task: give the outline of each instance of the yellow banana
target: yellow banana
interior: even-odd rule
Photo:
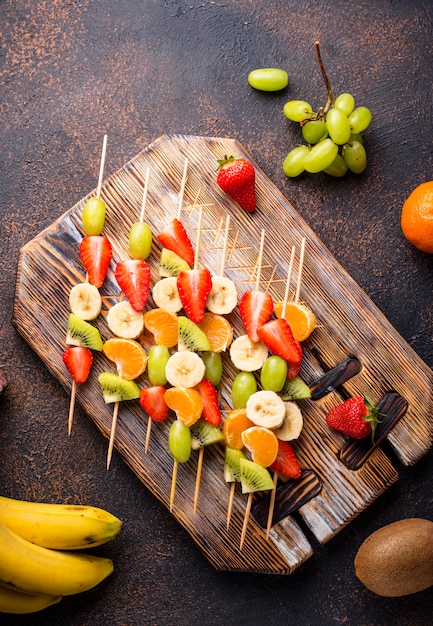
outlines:
[[[90,589],[97,585],[114,571],[112,560],[83,553],[75,553],[53,550],[35,545],[20,537],[0,522],[0,581],[6,584],[31,593],[64,596],[82,592]]]
[[[19,614],[35,613],[61,601],[62,597],[42,594],[29,594],[22,591],[9,588],[0,584],[0,613]]]
[[[53,504],[22,501],[0,496],[0,521],[16,534],[30,542],[43,547],[61,550],[69,550],[86,549],[101,545],[114,538],[119,533],[122,522],[110,513],[97,507],[62,504]]]

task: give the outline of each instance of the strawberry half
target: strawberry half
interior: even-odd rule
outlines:
[[[150,267],[143,259],[130,259],[118,263],[115,270],[115,277],[118,284],[133,308],[135,310],[139,312],[143,310],[148,299],[150,280]]]
[[[290,442],[279,440],[278,441],[278,451],[276,459],[268,469],[285,475],[290,478],[296,479],[300,477],[301,473],[301,469]]]
[[[192,244],[182,223],[177,219],[173,219],[167,226],[166,228],[157,235],[159,241],[164,247],[174,252],[183,259],[191,266],[194,262],[194,252]]]
[[[239,303],[239,309],[242,320],[247,333],[251,341],[255,343],[259,341],[258,329],[268,321],[273,311],[273,301],[271,295],[258,290],[253,291],[248,291],[243,294]]]
[[[181,270],[177,277],[177,286],[180,299],[183,307],[189,319],[198,324],[203,320],[207,298],[212,288],[212,283],[211,276],[207,269],[203,269]]]
[[[86,382],[92,366],[93,360],[93,356],[91,351],[89,348],[80,346],[70,346],[62,353],[62,358],[74,381],[80,384]]]
[[[279,318],[269,321],[258,329],[258,337],[272,352],[286,360],[291,367],[289,367],[289,377],[296,375],[299,370],[302,358],[302,348],[299,342],[295,340],[289,325],[284,318]]]
[[[105,279],[107,271],[111,261],[112,253],[112,247],[107,237],[100,235],[91,235],[83,238],[80,245],[79,254],[88,275],[88,281],[99,289],[102,285]]]
[[[169,409],[164,398],[166,389],[162,386],[153,386],[141,389],[139,400],[141,406],[151,419],[158,422],[163,421],[169,416]]]
[[[355,439],[361,439],[367,436],[371,433],[373,442],[377,424],[381,422],[378,419],[378,409],[373,405],[363,396],[355,396],[350,398],[343,403],[332,408],[330,410],[326,416],[326,421],[329,427]]]
[[[224,192],[225,192],[245,210],[252,213],[256,206],[255,179],[255,171],[253,166],[249,161],[244,158],[237,158],[234,156],[226,157],[225,155],[224,159],[218,160],[218,166],[217,183]]]
[[[216,389],[210,381],[206,379],[202,379],[201,382],[194,387],[199,393],[203,401],[203,408],[201,416],[204,419],[209,423],[215,426],[220,426],[222,419],[218,401],[218,394]]]

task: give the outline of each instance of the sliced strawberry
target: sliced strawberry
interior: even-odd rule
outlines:
[[[201,417],[214,426],[218,426],[221,424],[222,418],[218,401],[218,394],[216,389],[210,381],[206,379],[203,379],[195,388],[199,393],[203,401],[203,408]]]
[[[177,286],[180,299],[183,307],[189,319],[198,324],[203,320],[207,298],[212,288],[212,283],[211,276],[207,269],[203,269],[181,270],[177,277]]]
[[[246,331],[251,341],[255,343],[259,341],[259,337],[257,331],[262,326],[269,320],[273,310],[273,301],[270,294],[258,290],[245,292],[241,298],[239,305],[240,314]]]
[[[225,155],[224,159],[218,160],[219,167],[217,177],[217,184],[246,211],[251,212],[255,209],[256,204],[255,181],[255,171],[253,166],[250,162],[243,158],[237,158],[234,156],[226,157]]]
[[[286,360],[287,362],[299,367],[302,359],[302,348],[299,342],[295,340],[289,325],[284,318],[278,318],[269,321],[258,329],[258,335],[260,340],[275,354]]]
[[[190,265],[193,265],[194,261],[194,252],[192,244],[182,223],[177,219],[173,219],[167,226],[166,228],[157,235],[158,239],[163,246],[173,251]]]
[[[290,478],[296,479],[300,477],[301,473],[301,469],[292,447],[289,442],[278,440],[278,451],[276,459],[269,468],[269,470],[281,473]]]
[[[92,235],[83,238],[80,245],[79,254],[88,275],[89,282],[99,289],[102,285],[105,279],[107,271],[111,261],[112,253],[112,247],[107,237],[100,235]]]
[[[143,310],[148,299],[150,280],[150,267],[143,259],[130,259],[118,263],[115,270],[115,277],[119,286],[129,301],[134,310],[139,311]]]
[[[158,422],[163,421],[169,416],[169,409],[164,398],[166,389],[162,386],[153,386],[141,389],[139,401],[141,406],[151,419]]]
[[[91,351],[89,348],[80,346],[70,346],[62,353],[62,358],[74,381],[80,384],[85,382],[89,375],[93,361],[93,356]]]

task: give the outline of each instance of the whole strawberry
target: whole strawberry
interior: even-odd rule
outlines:
[[[237,158],[233,155],[229,157],[224,156],[224,158],[218,161],[218,166],[217,183],[224,192],[225,192],[245,210],[251,213],[255,208],[256,204],[255,183],[255,171],[253,166],[250,162],[243,158]]]
[[[332,408],[328,413],[326,417],[326,421],[329,427],[355,439],[361,439],[371,434],[373,442],[377,424],[379,423],[377,407],[373,405],[363,396],[355,396],[350,398],[342,404]]]

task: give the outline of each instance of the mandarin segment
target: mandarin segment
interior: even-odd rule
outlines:
[[[107,358],[116,364],[118,375],[128,380],[132,380],[138,377],[145,371],[148,357],[143,347],[136,341],[132,339],[115,338],[111,338],[104,343],[103,347],[103,351]]]
[[[276,459],[278,452],[278,440],[275,434],[270,430],[264,427],[258,426],[252,426],[241,433],[242,440],[245,447],[250,453],[254,462],[264,467],[269,467]]]
[[[311,309],[305,305],[298,302],[289,302],[286,304],[285,319],[289,325],[295,339],[299,342],[306,340],[317,326],[317,321],[315,316]],[[283,302],[280,301],[275,304],[274,310],[277,317],[281,319],[283,308]]]
[[[231,345],[233,338],[233,328],[229,321],[221,315],[210,312],[205,312],[203,319],[198,325],[200,328],[206,335],[210,343],[211,350],[215,352],[221,352],[226,350]]]
[[[168,407],[174,411],[178,419],[184,424],[189,427],[193,425],[200,417],[203,410],[203,401],[198,391],[192,388],[172,387],[165,392],[164,399]]]
[[[223,426],[223,435],[226,446],[239,450],[243,448],[244,444],[242,440],[242,432],[249,428],[253,427],[255,425],[248,418],[246,414],[246,410],[242,408],[238,409],[235,409],[229,412],[225,419]]]
[[[176,346],[178,342],[178,322],[176,314],[170,312],[159,308],[148,310],[144,315],[144,326],[153,336],[155,344],[165,346],[168,348]]]

